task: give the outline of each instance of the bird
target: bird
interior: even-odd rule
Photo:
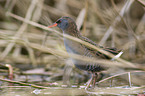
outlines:
[[[60,28],[63,32],[63,35],[65,35],[69,35],[80,39],[93,45],[103,49],[104,50],[113,54],[116,55],[121,54],[119,53],[123,51],[116,48],[114,48],[104,47],[99,45],[94,42],[86,37],[83,36],[78,29],[76,24],[74,20],[70,17],[64,16],[60,18],[56,21],[56,22],[49,26],[47,27],[49,28],[56,27],[56,26]],[[64,45],[68,54],[75,54],[84,56],[92,58],[91,57],[95,58],[108,59],[112,60],[110,59],[113,59],[108,56],[87,46],[73,40],[71,40],[67,38],[64,36],[63,37],[64,39]],[[87,71],[91,73],[92,73],[91,80],[90,78],[88,85],[84,88],[87,89],[91,86],[90,85],[92,82],[93,81],[92,87],[96,86],[95,85],[96,79],[98,75],[98,73],[107,69],[109,68],[105,66],[103,66],[103,65],[91,62],[84,61],[76,59],[72,57],[70,57],[75,66],[81,70]]]

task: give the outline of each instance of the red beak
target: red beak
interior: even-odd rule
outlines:
[[[54,23],[54,24],[47,27],[49,28],[57,26],[57,23]]]

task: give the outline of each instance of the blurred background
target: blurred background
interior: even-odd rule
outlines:
[[[46,27],[54,22],[59,18],[63,16],[69,16],[75,20],[82,35],[87,37],[95,42],[100,45],[108,47],[115,47],[119,49],[123,49],[124,54],[120,57],[126,60],[141,66],[145,66],[145,4],[145,0],[0,0],[0,64],[0,72],[2,73],[0,76],[2,78],[8,78],[8,72],[6,64],[8,64],[13,67],[14,80],[19,81],[33,83],[48,86],[55,86],[63,84],[79,84],[84,84],[90,77],[89,73],[76,69],[68,58],[67,54],[64,54],[65,50],[63,42],[63,37],[56,33],[58,32],[62,33],[62,31],[57,28],[53,28],[53,30],[57,30],[57,32],[54,32],[50,29],[46,30],[45,26]],[[138,73],[132,81],[135,85],[141,85],[145,83],[143,77],[142,73]],[[114,74],[122,72],[124,72],[127,70],[117,70],[118,71],[114,71]],[[107,72],[107,76],[114,75],[112,73]],[[123,84],[127,84],[129,83],[121,83]]]

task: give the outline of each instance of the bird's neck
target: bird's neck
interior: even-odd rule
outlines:
[[[63,34],[65,34],[70,35],[74,37],[79,38],[82,36],[78,30],[77,27],[73,27],[69,28],[65,29],[67,30],[63,30]],[[71,29],[71,30],[70,31],[70,29]]]

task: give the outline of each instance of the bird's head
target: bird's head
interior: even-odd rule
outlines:
[[[49,28],[57,26],[58,27],[62,30],[64,31],[68,29],[69,27],[71,30],[72,27],[76,27],[75,21],[71,18],[69,17],[64,16],[66,17],[63,17],[57,20],[56,22],[49,26],[47,27]]]

